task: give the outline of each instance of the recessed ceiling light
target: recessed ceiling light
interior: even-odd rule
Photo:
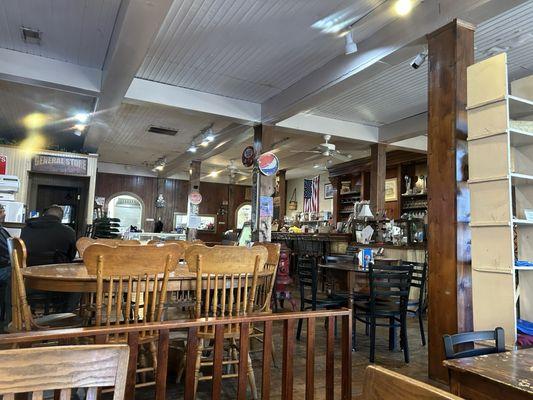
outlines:
[[[193,144],[191,144],[187,151],[191,153],[196,153],[197,149],[197,146]]]
[[[74,124],[74,129],[78,130],[79,131],[83,131],[86,127],[86,125],[82,124],[76,124],[75,126]]]
[[[78,113],[74,115],[74,119],[76,119],[79,123],[83,124],[87,122],[89,118],[89,114],[85,113]]]
[[[218,171],[213,171],[208,175],[211,177],[217,177],[218,175]]]
[[[413,7],[412,0],[397,0],[394,7],[397,14],[401,16],[405,16],[409,14],[411,11]]]

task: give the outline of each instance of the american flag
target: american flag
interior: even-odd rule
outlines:
[[[304,179],[304,212],[319,212],[319,178],[321,177],[317,176],[312,179]]]

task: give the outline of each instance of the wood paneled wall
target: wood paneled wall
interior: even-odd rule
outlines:
[[[188,181],[171,179],[104,173],[97,173],[95,196],[105,197],[106,201],[117,193],[128,192],[135,194],[143,200],[145,208],[145,218],[143,229],[147,231],[153,231],[153,222],[147,222],[146,219],[162,219],[165,231],[173,230],[173,212],[187,213],[187,207]],[[246,186],[201,182],[200,191],[203,197],[203,201],[200,205],[200,214],[217,214],[217,230],[215,234],[199,232],[198,238],[207,241],[218,241],[224,231],[235,228],[235,211],[239,205],[251,199],[246,199]],[[166,202],[165,208],[157,209],[155,203],[158,193],[162,193]]]

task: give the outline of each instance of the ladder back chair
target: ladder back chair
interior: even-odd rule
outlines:
[[[395,329],[400,327],[400,341],[404,354],[404,361],[409,364],[409,353],[407,333],[407,306],[413,267],[409,265],[392,266],[388,265],[377,265],[370,262],[369,269],[369,281],[370,293],[369,300],[356,301],[354,309],[353,330],[355,339],[356,321],[362,321],[370,330],[370,360],[372,364],[375,360],[376,326],[389,328],[389,350],[394,349],[395,337]]]
[[[498,327],[494,330],[467,332],[451,335],[447,334],[443,336],[445,351],[446,360],[478,356],[497,353],[501,353],[506,351],[505,344],[505,333],[503,328]],[[473,347],[476,341],[494,341],[494,346],[484,345],[477,347]],[[471,345],[456,351],[455,346],[460,346],[463,345]]]
[[[124,399],[128,364],[129,350],[128,345],[85,345],[83,346],[68,346],[13,349],[0,351],[0,394],[4,400],[15,399],[17,395],[31,393],[31,399],[44,399],[44,391],[60,391],[59,399],[71,399],[72,389],[87,388],[87,399],[96,399],[98,395],[98,389],[104,387],[114,387],[114,394],[113,399],[120,400]]]
[[[84,256],[84,262],[90,275],[97,275],[97,290],[94,308],[94,326],[141,325],[150,322],[159,322],[163,320],[166,307],[166,301],[169,276],[175,265],[177,260],[183,258],[183,252],[179,246],[173,244],[162,246],[149,245],[145,246],[123,246],[113,247],[101,244],[94,244],[86,249]],[[139,341],[142,348],[147,345],[152,363],[152,368],[142,368],[136,372],[144,372],[157,369],[157,349],[155,344],[159,338],[156,331],[141,331]],[[127,334],[107,338],[110,343],[127,343]],[[144,357],[140,356],[140,363],[145,363]],[[155,384],[151,382],[142,385]]]
[[[8,238],[7,242],[11,263],[11,305],[12,309],[11,322],[8,326],[8,331],[13,332],[17,332],[58,328],[76,327],[81,325],[81,320],[76,314],[70,313],[62,313],[46,315],[39,318],[34,318],[29,305],[22,270],[26,268],[27,252],[26,247],[22,239],[18,238]]]
[[[189,269],[196,272],[196,303],[194,309],[194,317],[198,318],[242,316],[253,313],[255,305],[259,278],[261,273],[265,274],[264,267],[268,259],[268,250],[262,246],[251,247],[219,246],[209,247],[202,245],[193,245],[186,251],[185,258]],[[198,335],[200,339],[197,356],[195,374],[195,392],[199,381],[213,378],[209,376],[200,376],[201,366],[214,364],[212,360],[203,358],[202,354],[207,348],[204,343],[214,340],[214,328],[210,326],[200,327]],[[228,356],[222,365],[238,367],[239,360],[237,342],[240,335],[240,324],[226,324],[224,328],[224,339],[229,340]],[[247,358],[247,374],[253,398],[257,399],[257,392],[254,373],[249,352]],[[233,374],[225,374],[221,378],[230,378],[238,376],[234,370]]]
[[[418,288],[418,295],[416,300],[410,300],[408,303],[408,307],[407,312],[415,315],[418,319],[422,345],[426,346],[426,341],[423,322],[423,316],[426,306],[426,298],[427,293],[426,289],[427,279],[427,263],[422,263],[411,262],[407,263],[413,267],[413,271],[411,281],[411,288]]]

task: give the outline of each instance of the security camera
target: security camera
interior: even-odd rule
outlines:
[[[417,55],[410,64],[412,68],[417,69],[424,63],[428,55],[426,52],[425,52],[417,54]]]

